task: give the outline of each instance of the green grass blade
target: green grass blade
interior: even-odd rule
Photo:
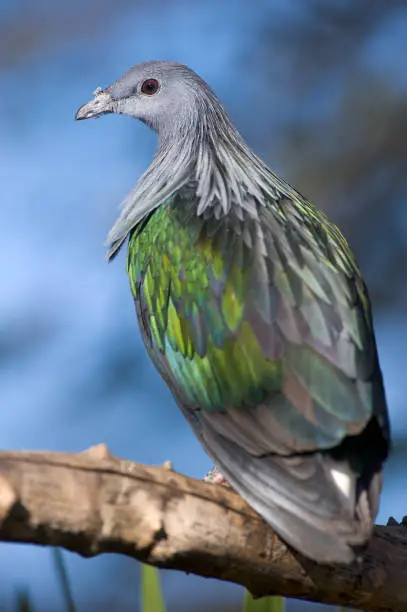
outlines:
[[[142,564],[141,567],[141,612],[166,612],[162,595],[158,570],[153,566]]]
[[[246,590],[245,595],[243,612],[284,612],[285,608],[284,599],[278,596],[273,596],[261,598],[255,600],[250,593]]]
[[[73,597],[68,575],[62,552],[60,548],[54,547],[52,550],[55,568],[58,580],[60,585],[61,591],[62,596],[65,603],[65,608],[67,612],[76,612],[76,609]]]
[[[24,589],[18,589],[16,596],[16,604],[15,608],[16,612],[34,612],[34,607],[28,592],[28,590]]]

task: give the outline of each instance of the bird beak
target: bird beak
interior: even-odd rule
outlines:
[[[115,109],[115,104],[108,92],[104,91],[99,87],[94,93],[95,97],[89,102],[79,108],[75,116],[75,120],[82,120],[92,118],[97,118],[105,114],[113,113]]]

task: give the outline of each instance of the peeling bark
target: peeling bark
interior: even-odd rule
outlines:
[[[86,557],[108,552],[120,553],[160,567],[176,569],[238,583],[249,589],[255,596],[280,595],[352,607],[373,612],[405,612],[407,608],[407,530],[405,525],[393,524],[375,527],[374,535],[360,563],[349,566],[322,566],[310,561],[288,547],[238,495],[229,489],[195,480],[176,473],[169,467],[150,467],[113,457],[103,444],[78,454],[68,454],[44,452],[0,452],[0,540],[52,546],[60,546]]]

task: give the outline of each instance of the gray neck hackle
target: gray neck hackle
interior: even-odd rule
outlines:
[[[277,200],[283,195],[293,195],[291,188],[275,176],[259,158],[251,151],[233,125],[222,105],[207,84],[189,68],[180,66],[179,86],[188,90],[185,102],[175,115],[168,114],[168,121],[162,121],[157,125],[149,125],[158,132],[158,147],[151,164],[122,204],[120,216],[111,229],[107,241],[109,245],[108,259],[113,258],[125,241],[130,231],[148,214],[176,194],[196,200],[197,215],[214,214],[217,218],[229,214],[232,208],[246,211],[251,217],[256,217],[258,207],[263,205],[266,200]]]

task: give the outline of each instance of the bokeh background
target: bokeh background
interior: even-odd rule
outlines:
[[[249,144],[280,174],[323,208],[339,224],[355,250],[371,292],[379,347],[393,426],[395,449],[387,468],[379,521],[385,522],[390,514],[399,519],[407,511],[406,460],[407,417],[405,410],[407,322],[405,312],[407,305],[407,2],[400,0],[258,0],[250,2],[165,0],[0,0],[0,382],[1,386],[0,447],[4,449],[41,449],[78,451],[105,440],[114,454],[155,465],[171,458],[177,470],[200,478],[211,466],[145,354],[138,332],[122,254],[110,265],[105,264],[103,242],[120,203],[149,162],[155,150],[155,137],[143,125],[124,117],[109,116],[100,121],[74,123],[74,113],[97,86],[106,86],[132,64],[149,59],[174,59],[189,64],[214,87]],[[138,563],[112,555],[88,561],[64,552],[78,610],[139,610]],[[64,610],[50,551],[39,547],[0,544],[0,611],[16,610],[16,591],[27,588],[38,611]],[[172,572],[161,573],[169,612],[240,611],[242,588]],[[328,608],[291,601],[287,611],[324,610]]]

